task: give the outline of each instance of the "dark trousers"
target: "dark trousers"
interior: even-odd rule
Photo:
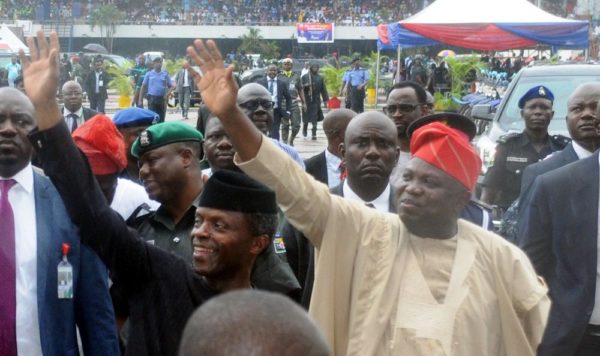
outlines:
[[[159,122],[163,122],[165,121],[166,109],[166,105],[165,101],[164,96],[157,96],[149,95],[147,96],[148,100],[148,109],[158,114],[159,116]]]
[[[364,107],[365,91],[364,87],[362,90],[357,89],[357,87],[352,86],[350,87],[351,95],[351,109],[357,113],[361,113],[364,112]]]
[[[282,113],[280,108],[275,108],[273,111],[274,119],[272,124],[269,130],[269,137],[278,140],[280,139],[280,129],[281,123]]]
[[[90,96],[88,93],[90,104],[90,108],[93,110],[100,112],[105,113],[105,103],[106,99],[101,94],[97,94],[93,93]]]
[[[302,131],[303,137],[307,137],[308,125],[310,122],[312,125],[312,137],[316,139],[317,129],[317,122],[322,120],[323,116],[322,112],[320,108],[320,103],[316,103],[314,104],[310,104],[306,111],[303,113],[302,120],[303,122]]]

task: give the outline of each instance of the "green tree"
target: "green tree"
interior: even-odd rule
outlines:
[[[273,41],[266,41],[260,33],[260,29],[251,27],[248,27],[248,33],[240,36],[242,42],[238,49],[240,52],[261,54],[265,58],[279,58],[280,52],[278,45]]]
[[[99,27],[104,46],[106,47],[108,51],[112,53],[113,42],[113,38],[116,31],[116,27],[125,19],[125,14],[121,11],[113,4],[105,4],[95,9],[90,15],[89,24],[92,32],[97,25]]]

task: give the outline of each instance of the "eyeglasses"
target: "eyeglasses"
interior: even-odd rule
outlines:
[[[239,104],[240,107],[247,110],[252,111],[253,111],[257,110],[259,106],[267,110],[272,108],[274,104],[272,101],[261,99],[256,99]]]
[[[392,114],[398,111],[398,110],[403,113],[410,113],[416,110],[421,104],[410,104],[404,103],[406,104],[395,104],[387,105],[387,106],[383,108],[384,112],[388,114]]]

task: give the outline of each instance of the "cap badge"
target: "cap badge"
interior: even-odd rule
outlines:
[[[146,147],[150,145],[151,143],[151,133],[146,130],[145,130],[140,133],[140,146],[142,147]]]
[[[540,87],[538,93],[541,96],[546,96],[546,93],[544,87]]]

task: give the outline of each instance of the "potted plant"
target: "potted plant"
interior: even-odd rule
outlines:
[[[111,63],[107,63],[105,70],[111,79],[108,84],[108,88],[116,91],[119,96],[118,107],[121,109],[129,107],[131,103],[131,97],[134,92],[134,86],[133,79],[128,75],[131,67],[134,66],[129,62],[126,64],[121,66]]]
[[[336,68],[330,65],[327,65],[323,67],[322,66],[321,71],[327,90],[330,95],[329,106],[330,109],[335,109],[341,107],[341,101],[337,96],[341,94],[342,86],[342,82],[344,74],[348,69],[348,67]]]

